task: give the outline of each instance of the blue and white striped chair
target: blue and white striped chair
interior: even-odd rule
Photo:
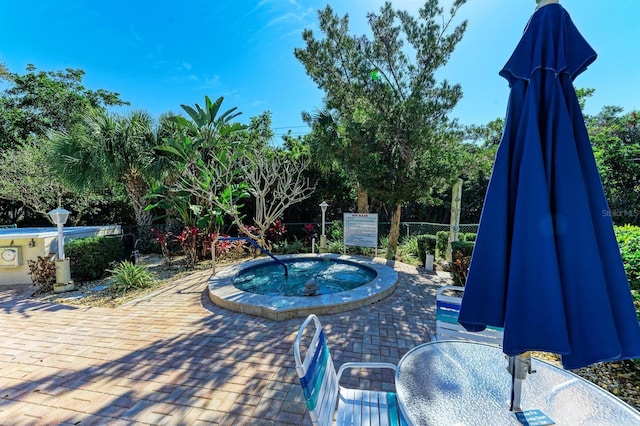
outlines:
[[[436,333],[435,340],[467,340],[489,344],[498,346],[502,346],[503,336],[503,329],[495,327],[488,327],[484,330],[479,332],[468,332],[462,325],[458,323],[458,317],[460,312],[464,291],[464,287],[454,286],[443,286],[437,291],[436,300],[437,313],[436,314]]]
[[[319,319],[315,315],[310,314],[299,329],[294,345],[294,354],[296,365],[296,370],[301,382],[311,419],[314,425],[318,426],[339,425],[407,425],[406,421],[402,418],[395,393],[387,392],[351,389],[340,386],[339,382],[343,372],[350,368],[387,368],[395,371],[396,365],[389,363],[358,363],[352,362],[344,363],[336,373]],[[313,321],[316,329],[303,361],[301,355],[300,347],[304,330]]]

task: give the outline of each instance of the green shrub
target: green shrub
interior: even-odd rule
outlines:
[[[475,242],[476,240],[477,234],[475,233],[465,233],[465,241],[470,242]]]
[[[417,237],[418,251],[418,257],[420,261],[423,265],[427,254],[431,254],[435,256],[436,246],[436,235],[420,235]]]
[[[419,259],[419,255],[418,236],[407,236],[402,240],[398,246],[397,253],[399,260],[410,264],[414,264],[418,263]]]
[[[437,253],[433,253],[439,257],[444,258],[446,253],[449,237],[449,231],[438,231],[436,234],[436,247]]]
[[[72,240],[64,246],[66,255],[71,261],[71,275],[73,280],[95,280],[103,277],[106,271],[113,262],[122,260],[123,250],[123,245],[120,238],[108,237],[92,237]]]
[[[640,291],[640,227],[629,225],[614,227],[621,254],[621,255],[630,285],[633,290]]]
[[[128,261],[123,261],[117,265],[115,269],[109,270],[113,275],[112,290],[119,292],[125,292],[133,290],[146,288],[152,286],[156,281],[156,276],[148,270],[147,266],[134,264]]]
[[[456,241],[458,242],[453,242],[451,243],[452,249],[452,253],[454,254],[458,252],[460,252],[465,256],[471,256],[475,243],[476,242]]]
[[[466,234],[462,233],[458,233],[458,240],[459,242],[463,242],[467,241],[466,236]]]

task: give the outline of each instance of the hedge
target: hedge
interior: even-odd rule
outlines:
[[[71,264],[71,273],[72,279],[84,281],[100,279],[105,275],[105,271],[110,268],[112,263],[123,260],[123,245],[122,240],[118,237],[90,237],[88,238],[74,239],[65,244],[65,250],[66,256],[70,258]]]

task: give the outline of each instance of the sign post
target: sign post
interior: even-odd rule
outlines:
[[[369,213],[344,213],[344,252],[346,253],[346,246],[370,247],[376,249],[376,255],[377,257],[378,237],[378,215]]]

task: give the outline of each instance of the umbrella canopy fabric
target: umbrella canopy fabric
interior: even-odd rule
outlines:
[[[497,154],[483,209],[458,322],[471,331],[479,331],[488,326],[504,327],[503,351],[508,355],[516,355],[531,350],[561,353],[564,368],[579,368],[596,362],[640,357],[640,327],[613,229],[612,221],[582,115],[572,81],[595,60],[596,54],[579,32],[562,6],[550,4],[538,9],[531,18],[520,42],[500,74],[508,80],[511,89],[504,133]]]

